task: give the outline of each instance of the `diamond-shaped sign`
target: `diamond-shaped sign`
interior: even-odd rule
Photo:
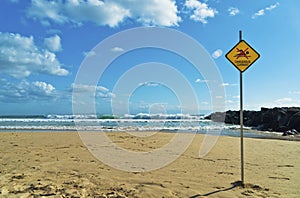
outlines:
[[[228,60],[239,70],[242,72],[243,72],[248,68],[260,57],[259,53],[254,50],[250,45],[243,40],[242,40],[237,44],[225,55]]]

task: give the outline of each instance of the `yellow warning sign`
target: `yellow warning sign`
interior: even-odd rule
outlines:
[[[242,72],[246,70],[248,68],[260,57],[259,53],[254,50],[250,45],[243,40],[242,40],[237,44],[225,55],[228,60],[239,70]]]

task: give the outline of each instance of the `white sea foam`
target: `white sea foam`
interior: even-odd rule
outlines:
[[[33,116],[25,117],[27,116],[13,117],[0,117],[0,130],[17,130],[60,131],[101,131],[105,132],[130,131],[157,131],[180,132],[211,133],[209,131],[222,131],[223,134],[238,134],[239,125],[226,125],[223,123],[218,123],[207,120],[206,121],[202,115],[176,114],[138,114],[134,115],[126,115],[120,116],[116,119],[100,119],[113,116],[99,116],[98,118],[94,115],[52,115],[32,117]]]

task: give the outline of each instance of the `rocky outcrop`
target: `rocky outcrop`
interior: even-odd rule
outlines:
[[[263,108],[259,111],[244,111],[244,125],[250,127],[260,130],[265,131],[270,131],[285,132],[285,134],[291,134],[300,133],[300,107],[284,107],[280,108]],[[227,124],[240,124],[240,111],[228,111],[224,113],[217,112],[210,115],[205,118],[215,121],[221,121],[221,117]]]

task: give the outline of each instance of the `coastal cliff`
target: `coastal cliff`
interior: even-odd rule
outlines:
[[[263,108],[259,111],[244,111],[244,126],[252,127],[258,130],[265,131],[269,131],[284,132],[283,136],[284,135],[292,135],[300,133],[300,107],[280,107],[282,108],[275,107],[277,108]],[[209,119],[215,121],[220,121],[220,118],[225,118],[225,124],[240,124],[240,111],[232,111],[230,110],[225,112],[220,112],[212,113],[204,119]]]

